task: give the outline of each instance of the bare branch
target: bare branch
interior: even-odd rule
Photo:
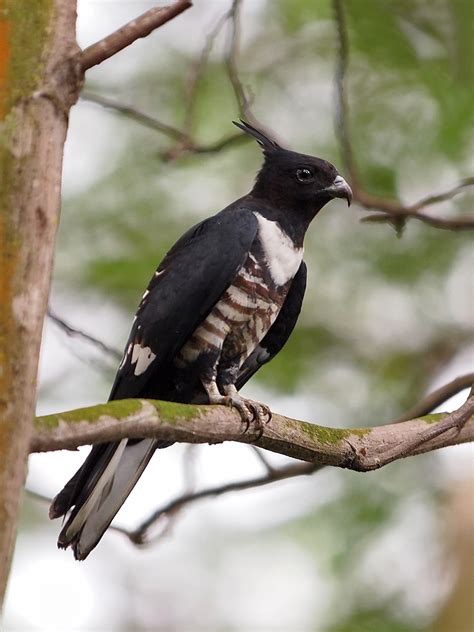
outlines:
[[[474,215],[461,215],[454,217],[441,217],[419,212],[423,207],[449,199],[462,192],[465,188],[474,184],[474,179],[468,179],[459,185],[439,194],[425,198],[411,205],[405,206],[398,202],[393,200],[372,195],[357,186],[353,189],[353,199],[362,206],[368,209],[372,209],[381,212],[364,218],[362,222],[386,222],[391,223],[396,227],[402,226],[407,219],[415,219],[436,228],[459,231],[464,230],[470,230],[474,228]]]
[[[395,445],[389,449],[385,451],[382,464],[377,454],[372,455],[368,459],[364,459],[364,466],[368,469],[375,469],[377,468],[414,453],[421,447],[429,445],[432,440],[435,440],[451,431],[454,437],[458,437],[467,422],[473,418],[474,412],[474,387],[473,387],[466,402],[460,408],[448,415],[441,421],[424,430],[420,435],[404,439],[399,445]]]
[[[244,118],[253,118],[250,112],[250,104],[242,84],[239,77],[237,63],[237,59],[239,50],[240,36],[240,13],[242,0],[233,0],[231,9],[229,13],[229,17],[231,21],[231,29],[225,62],[227,67],[228,76],[232,86],[239,110],[240,116]]]
[[[165,7],[153,7],[108,36],[83,50],[80,59],[83,72],[94,66],[99,64],[108,59],[137,40],[147,36],[154,30],[163,25],[192,6],[192,2],[187,0],[179,0],[172,5]]]
[[[193,124],[197,90],[204,73],[206,67],[208,63],[209,57],[217,37],[225,24],[229,18],[232,8],[220,17],[216,24],[208,34],[198,59],[191,65],[191,72],[187,82],[186,91],[186,97],[185,120],[184,127],[188,135],[191,135]]]
[[[271,474],[277,470],[278,468],[273,467],[270,463],[265,456],[263,451],[259,448],[255,446],[251,445],[253,446],[250,446],[255,455],[263,466],[266,469],[267,473]]]
[[[259,487],[290,478],[311,474],[318,470],[320,466],[310,463],[296,463],[279,469],[275,469],[263,476],[245,480],[228,483],[181,495],[155,511],[138,527],[132,531],[114,527],[125,535],[135,544],[147,544],[158,538],[155,536],[150,538],[150,532],[163,518],[167,521],[174,516],[177,511],[181,511],[184,507],[206,498],[217,497],[232,492],[245,490]]]
[[[398,423],[428,414],[449,399],[464,390],[471,387],[474,383],[474,373],[470,373],[458,377],[429,394],[425,399],[418,403],[402,416],[391,423]]]
[[[459,231],[474,229],[474,216],[437,217],[420,211],[428,206],[451,199],[467,187],[474,185],[474,178],[469,178],[445,192],[432,196],[428,196],[411,205],[403,205],[398,201],[370,194],[363,189],[359,178],[350,128],[350,112],[347,94],[347,73],[349,62],[349,40],[343,4],[343,0],[333,0],[333,7],[337,29],[338,45],[337,67],[335,72],[336,88],[335,94],[336,106],[335,129],[340,146],[344,167],[350,179],[353,193],[353,200],[365,208],[380,212],[363,218],[363,222],[384,222],[391,223],[396,229],[400,230],[408,219],[415,219],[436,228]]]
[[[232,146],[248,141],[249,137],[243,133],[235,133],[214,142],[207,144],[198,144],[188,138],[185,143],[180,143],[176,146],[170,148],[162,153],[161,156],[164,160],[175,160],[183,155],[190,154],[210,154],[217,153]]]
[[[122,356],[121,352],[109,346],[102,341],[80,329],[77,329],[60,317],[49,307],[47,313],[48,317],[68,336],[74,338],[80,338],[92,344],[100,350],[115,359],[120,360]]]
[[[136,528],[132,530],[127,529],[118,525],[112,525],[109,529],[123,534],[133,543],[137,545],[147,545],[167,534],[179,512],[189,505],[206,498],[217,497],[228,493],[261,487],[279,481],[304,475],[309,475],[319,470],[321,466],[311,463],[296,463],[277,469],[273,469],[263,476],[216,486],[197,491],[189,491],[170,501],[160,508],[156,510]],[[52,499],[40,493],[26,489],[27,494],[34,499],[50,504]],[[165,522],[158,533],[151,533],[161,522]]]
[[[249,140],[248,135],[241,133],[235,133],[214,142],[207,144],[201,144],[197,143],[184,131],[164,123],[134,107],[122,103],[114,99],[91,93],[86,92],[81,95],[82,99],[99,105],[108,109],[112,109],[153,130],[162,133],[171,138],[178,140],[178,144],[167,150],[162,153],[162,158],[166,160],[174,160],[185,154],[204,154],[217,153],[222,150]]]
[[[347,28],[342,0],[333,0],[333,4],[336,20],[338,40],[338,51],[337,66],[335,75],[336,85],[336,107],[335,130],[340,143],[343,162],[345,170],[351,180],[352,188],[357,187],[358,178],[351,138],[349,119],[349,109],[346,86],[346,77],[349,61],[349,45]]]
[[[164,123],[134,107],[113,99],[85,91],[79,96],[83,100],[97,104],[105,108],[114,110],[124,115],[149,128],[159,132],[169,137],[182,142],[186,142],[188,138],[185,132],[174,127]]]
[[[223,406],[198,406],[143,400],[131,400],[113,401],[102,405],[37,418],[31,448],[33,452],[76,448],[81,445],[119,440],[126,437],[133,438],[149,437],[176,442],[199,443],[217,443],[225,441],[234,441],[250,444],[305,461],[364,471],[378,468],[396,459],[456,444],[474,440],[474,397],[470,397],[463,407],[451,415],[440,414],[372,428],[350,429],[330,428],[292,419],[275,414],[259,439],[256,428],[243,433],[239,413]],[[470,423],[462,424],[468,417]],[[456,434],[448,431],[456,428]]]
[[[250,111],[250,103],[238,75],[237,64],[239,37],[239,13],[242,0],[233,0],[231,7],[218,21],[207,37],[199,58],[193,66],[187,89],[184,129],[180,129],[162,122],[134,107],[110,98],[88,92],[81,94],[82,99],[116,111],[149,128],[159,132],[177,141],[175,145],[161,153],[161,157],[165,160],[175,160],[185,154],[204,154],[217,153],[235,144],[249,140],[245,134],[235,133],[214,142],[206,144],[200,144],[192,138],[195,99],[198,86],[203,74],[216,38],[228,20],[231,20],[231,29],[225,61],[229,77],[236,99],[240,115],[252,118]]]
[[[177,144],[169,149],[161,156],[165,159],[173,160],[187,153],[213,153],[218,152],[244,139],[242,133],[234,134],[219,141],[206,145],[200,145],[192,140],[192,134],[198,86],[204,74],[214,43],[227,21],[231,20],[231,29],[227,46],[225,61],[228,77],[233,89],[240,115],[253,120],[250,110],[250,101],[246,95],[238,74],[237,61],[240,31],[239,26],[239,15],[242,0],[232,0],[231,8],[222,15],[207,36],[200,55],[192,67],[186,91],[186,101],[184,130],[184,138],[180,139]]]
[[[429,196],[423,198],[416,203],[407,208],[414,214],[419,210],[428,206],[446,201],[453,198],[456,195],[463,192],[468,187],[474,186],[474,176],[463,180],[457,185],[442,193]]]

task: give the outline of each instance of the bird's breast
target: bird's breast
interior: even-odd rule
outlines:
[[[280,285],[275,282],[261,242],[256,240],[245,261],[238,271],[232,282],[206,318],[193,333],[178,355],[177,364],[182,366],[194,361],[204,352],[222,351],[224,356],[232,355],[240,358],[241,363],[250,354],[267,332],[275,320],[286,297],[290,285],[289,281]]]
[[[292,240],[281,228],[277,222],[269,220],[259,213],[255,212],[259,227],[258,230],[258,239],[262,248],[263,261],[269,272],[275,285],[278,287],[287,284],[295,275],[302,261],[304,252],[303,247],[297,247]]]

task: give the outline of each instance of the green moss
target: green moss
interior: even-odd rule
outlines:
[[[91,423],[98,421],[103,416],[107,416],[122,419],[140,411],[142,406],[141,401],[136,399],[124,399],[96,405],[91,407],[81,408],[69,411],[38,417],[36,421],[37,428],[46,429],[51,429],[57,427],[61,421],[68,423],[75,423],[82,422],[86,420]],[[149,401],[154,406],[163,421],[170,424],[178,420],[186,419],[191,419],[197,417],[201,411],[202,407],[198,406],[159,401]]]
[[[154,406],[163,420],[171,424],[177,420],[184,419],[188,420],[193,418],[198,417],[203,408],[200,406],[161,401],[151,402]]]
[[[354,435],[361,437],[365,436],[371,432],[371,428],[361,429],[356,428],[352,429],[344,429],[321,426],[305,422],[298,423],[298,429],[306,433],[311,440],[312,441],[332,445],[336,444]]]
[[[446,415],[446,413],[434,413],[426,415],[420,418],[421,421],[422,419],[425,423],[430,424],[439,422],[443,420]]]
[[[52,0],[37,0],[30,2],[15,0],[6,0],[3,9],[0,13],[0,18],[11,24],[10,56],[7,81],[9,86],[6,109],[22,97],[30,94],[39,86],[45,61],[44,56],[53,6]]]
[[[92,423],[96,421],[101,417],[105,415],[120,419],[125,418],[132,414],[139,412],[142,406],[140,400],[126,399],[128,400],[119,400],[97,405],[92,407],[80,408],[75,410],[38,417],[36,421],[36,426],[45,429],[51,429],[57,427],[62,420],[68,423],[80,422],[86,420]]]

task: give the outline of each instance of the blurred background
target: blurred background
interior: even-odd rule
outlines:
[[[472,599],[474,548],[474,460],[471,446],[461,446],[395,463],[369,475],[334,469],[196,503],[159,522],[148,546],[136,547],[121,533],[109,532],[87,561],[80,564],[55,546],[60,524],[47,519],[47,504],[26,495],[6,606],[4,630],[73,631],[194,630],[328,632],[468,632],[474,629]],[[335,121],[335,82],[340,28],[329,0],[244,0],[240,7],[240,46],[226,66],[235,21],[222,19],[232,6],[229,0],[196,0],[194,8],[87,74],[86,98],[73,109],[65,154],[63,203],[50,308],[74,327],[90,333],[121,353],[140,295],[165,252],[187,227],[214,213],[248,191],[262,159],[255,143],[231,140],[219,149],[213,145],[236,134],[231,122],[240,115],[234,88],[243,87],[253,115],[291,148],[332,160],[346,176]],[[473,369],[473,232],[452,232],[411,220],[397,233],[389,223],[360,223],[364,210],[336,201],[324,209],[310,229],[305,246],[310,282],[300,323],[283,352],[246,387],[247,395],[268,403],[276,412],[322,424],[345,427],[381,424],[394,419],[435,388]],[[474,25],[471,0],[348,0],[342,3],[347,24],[350,58],[347,81],[353,151],[362,185],[368,192],[409,203],[449,189],[474,173],[472,121]],[[190,448],[179,444],[157,454],[115,522],[133,529],[154,510],[184,492],[265,475],[265,466],[249,446],[228,444]],[[105,402],[118,363],[112,354],[47,320],[45,325],[38,409],[40,414]],[[83,48],[154,5],[136,0],[78,0],[78,41]],[[78,453],[32,455],[27,488],[51,498],[81,464],[87,449]],[[131,107],[186,133],[208,152],[186,152],[177,140],[135,118],[90,101],[103,98]],[[474,199],[466,192],[426,210],[448,218],[472,211]],[[462,394],[441,408],[450,411],[464,401]],[[268,454],[273,467],[291,460]]]

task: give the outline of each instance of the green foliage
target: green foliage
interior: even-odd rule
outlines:
[[[412,625],[393,615],[387,615],[387,610],[391,604],[386,604],[386,608],[372,609],[364,609],[362,608],[353,610],[348,618],[344,621],[338,621],[335,625],[328,628],[324,632],[423,632],[426,628],[422,628],[418,625]]]
[[[277,0],[277,2],[272,2],[273,8],[278,12],[278,18],[281,22],[282,28],[289,34],[295,35],[298,31],[308,25],[323,19],[330,19],[332,14],[331,8],[331,4],[329,0],[321,0],[317,2],[310,2],[307,0],[294,0],[290,3],[284,0]]]

